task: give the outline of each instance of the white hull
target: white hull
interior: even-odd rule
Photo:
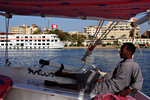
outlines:
[[[68,78],[57,77],[53,76],[53,75],[56,70],[44,69],[42,69],[42,73],[39,75],[37,75],[37,72],[34,76],[30,69],[30,73],[31,72],[29,75],[29,69],[26,67],[1,67],[0,70],[0,74],[7,75],[5,76],[11,77],[11,78],[13,81],[14,82],[13,87],[8,93],[5,99],[6,100],[61,100],[74,100],[83,99],[87,100],[91,97],[89,95],[78,92],[80,91],[70,90],[66,89],[57,87],[48,87],[44,86],[44,80],[48,80],[60,82],[73,84],[77,82],[76,81]],[[34,72],[40,69],[38,68],[31,68]],[[44,73],[49,74],[49,76],[45,76]]]
[[[32,74],[36,71],[39,71],[39,68],[30,68],[30,69],[26,67],[0,67],[0,74],[2,74],[11,77],[14,83],[13,87],[7,94],[5,98],[5,100],[61,100],[59,99],[64,100],[88,100],[94,96],[95,95],[89,94],[85,94],[81,92],[73,90],[66,89],[57,87],[50,87],[44,86],[44,80],[48,80],[60,82],[66,82],[72,84],[72,83],[74,84],[75,82],[76,81],[68,78],[65,78],[53,76],[53,73],[57,70],[47,69],[42,69],[38,75],[38,73]],[[150,100],[150,98],[141,92],[139,91],[137,92],[136,92],[135,96],[134,96],[136,100]]]
[[[14,35],[8,35],[8,46],[7,48],[10,49],[40,49],[55,48],[62,48],[64,47],[66,43],[61,41],[60,40],[56,34],[47,34],[31,35],[27,35],[18,34]],[[6,36],[4,35],[0,35],[0,48],[6,48],[6,42],[5,44],[6,40]]]
[[[72,94],[70,93],[71,94],[60,92],[58,90],[58,92],[54,90],[55,91],[51,90],[37,89],[32,87],[32,88],[30,87],[26,88],[28,87],[15,86],[7,93],[7,97],[6,95],[5,100],[76,100],[81,99],[83,98],[79,98],[78,95],[74,94]]]

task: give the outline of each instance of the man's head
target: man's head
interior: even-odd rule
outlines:
[[[131,59],[133,54],[135,53],[136,48],[133,43],[124,43],[121,48],[120,53],[120,57],[124,59]]]

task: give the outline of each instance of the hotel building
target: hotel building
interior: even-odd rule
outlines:
[[[119,22],[110,32],[106,37],[106,39],[114,39],[125,38],[129,38],[130,34],[130,32],[132,28],[130,24],[131,23]],[[86,26],[88,27],[84,27],[84,32],[88,34],[89,35],[93,36],[95,34],[96,30],[98,27],[99,26]],[[100,32],[99,31],[98,37],[99,37],[105,32],[112,22],[111,21],[107,23],[106,26],[102,26]],[[140,34],[139,33],[139,28],[141,27],[137,26],[135,30],[136,35]]]
[[[37,24],[32,24],[31,26],[27,26],[25,23],[23,26],[13,27],[10,28],[10,33],[23,34],[32,34],[38,30],[38,29],[41,30],[41,28],[37,26],[35,25]]]

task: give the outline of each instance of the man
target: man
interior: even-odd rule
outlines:
[[[136,49],[134,45],[131,43],[124,43],[121,48],[120,51],[120,58],[122,58],[123,59],[114,70],[111,76],[112,77],[107,78],[107,75],[98,79],[99,80],[94,79],[94,81],[90,79],[90,81],[76,82],[79,84],[71,84],[73,85],[65,84],[60,84],[55,82],[45,81],[45,85],[56,85],[61,87],[65,87],[66,88],[79,90],[80,89],[84,90],[84,92],[98,94],[104,94],[108,93],[117,94],[121,96],[125,96],[131,92],[132,91],[136,90],[136,89],[140,90],[142,87],[143,79],[141,71],[139,65],[132,59],[132,55],[134,54]],[[73,78],[78,80],[75,74],[67,74],[62,72],[63,67],[58,71],[56,73],[57,76],[68,77]],[[89,78],[86,77],[90,74],[85,74],[86,79],[88,80]],[[96,74],[97,78],[100,76]],[[81,77],[84,77],[82,74]]]

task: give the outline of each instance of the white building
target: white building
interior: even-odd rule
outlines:
[[[84,27],[84,32],[88,34],[86,35],[90,35],[93,36],[95,34],[97,27],[98,26],[86,26],[88,27]],[[101,32],[101,30],[98,35],[98,38],[100,36]]]
[[[130,24],[131,23],[120,22],[116,25],[117,26],[112,29],[112,30],[107,36],[108,39],[115,38],[113,39],[124,38],[129,38],[130,34],[130,32],[132,28]],[[139,34],[139,26],[137,26],[135,30],[136,35]],[[109,27],[112,22],[108,22],[110,23],[107,23],[106,27]]]
[[[88,37],[87,33],[75,31],[71,31],[67,33],[71,35],[77,34],[78,35],[82,35],[86,37]]]
[[[119,22],[110,32],[106,37],[106,39],[112,39],[125,38],[129,38],[130,32],[132,28],[130,24],[131,23]],[[89,35],[93,36],[95,34],[97,27],[98,26],[87,26],[89,27],[84,27],[85,34],[86,33]],[[99,37],[105,32],[112,22],[111,21],[107,23],[106,26],[102,26],[100,32],[98,33],[98,37]],[[139,34],[139,25],[135,30],[136,35]]]
[[[142,38],[134,39],[134,40],[131,38],[127,39],[118,39],[118,43],[121,44],[128,42],[133,42],[135,44],[150,44],[150,38]]]
[[[32,34],[38,30],[39,29],[40,30],[42,29],[34,24],[31,25],[33,26],[27,26],[25,23],[23,26],[15,27],[11,27],[10,29],[10,33],[23,34]]]

